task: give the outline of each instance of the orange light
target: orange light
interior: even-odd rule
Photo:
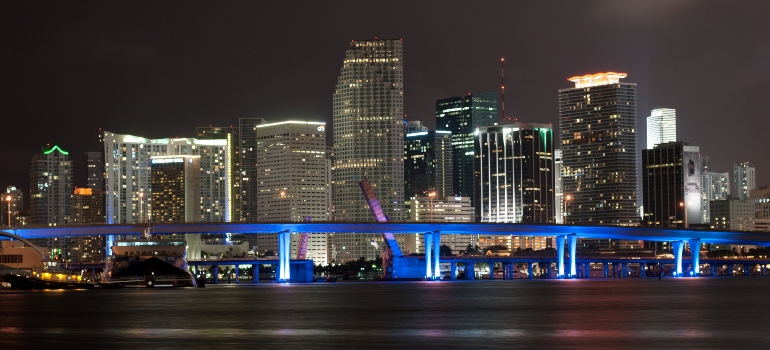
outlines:
[[[576,80],[579,80],[596,78],[604,76],[616,76],[620,78],[624,78],[628,75],[625,73],[609,72],[605,72],[603,73],[599,73],[591,74],[580,76],[576,76],[566,79],[569,81],[576,82]]]
[[[77,195],[92,195],[92,189],[90,188],[77,188],[74,190],[74,194]]]

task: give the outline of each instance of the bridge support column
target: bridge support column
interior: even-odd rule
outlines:
[[[290,277],[291,235],[289,231],[278,232],[279,257],[279,261],[276,270],[276,277],[279,282],[290,282]]]
[[[750,267],[751,269],[751,264],[744,264],[744,276],[750,276],[751,272]]]
[[[608,278],[609,263],[606,261],[602,263],[603,265],[603,276],[604,278]]]
[[[212,268],[213,282],[214,284],[218,284],[219,282],[219,269],[218,265],[213,265]]]
[[[466,279],[470,280],[474,280],[475,278],[475,263],[473,262],[466,262],[465,267],[465,273]]]
[[[620,263],[621,277],[622,278],[627,278],[628,276],[628,263]]]
[[[681,277],[683,275],[682,258],[683,251],[684,247],[684,241],[676,241],[672,243],[673,253],[675,257],[675,272],[674,272],[677,277]]]
[[[734,274],[734,264],[730,263],[728,264],[727,265],[727,276],[733,276]]]
[[[527,263],[528,273],[528,279],[533,279],[533,262],[529,262]]]
[[[700,259],[699,261],[700,255],[700,239],[695,238],[689,240],[689,244],[690,248],[692,263],[692,276],[700,276]]]
[[[717,265],[713,263],[710,263],[710,267],[712,275],[712,276],[716,277],[717,275]]]
[[[440,246],[441,242],[440,237],[440,233],[436,231],[437,232],[433,232],[433,262],[432,266],[433,270],[433,279],[440,279],[441,275],[440,270],[440,250],[441,252]]]
[[[494,271],[495,263],[496,262],[492,261],[488,263],[490,276],[489,280],[494,280]]]
[[[239,284],[239,271],[240,265],[235,265],[235,284]]]
[[[565,240],[566,236],[556,236],[556,244],[558,263],[558,269],[557,278],[562,278],[565,276],[564,255],[565,255],[564,248]]]
[[[646,278],[647,267],[647,263],[646,262],[642,262],[640,265],[640,277],[642,278]]]
[[[573,278],[577,277],[576,252],[576,246],[577,236],[574,234],[572,234],[567,237],[569,254],[570,260],[570,265],[569,278]]]
[[[457,263],[454,261],[451,262],[450,273],[450,279],[452,280],[456,280],[457,267]]]
[[[432,263],[433,261],[432,257],[433,249],[432,250],[433,244],[433,233],[431,232],[424,233],[425,259],[426,268],[425,277],[427,279],[432,279],[433,275]]]
[[[761,266],[762,276],[766,276],[766,266],[765,264],[761,264]]]
[[[259,281],[259,265],[255,264],[252,264],[252,277],[253,283],[258,283]]]
[[[590,278],[590,262],[586,262],[584,265],[584,278]]]

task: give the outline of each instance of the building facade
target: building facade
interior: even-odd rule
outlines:
[[[2,207],[0,208],[1,216],[0,225],[7,226],[17,226],[26,224],[23,219],[25,217],[22,212],[24,211],[24,196],[22,190],[21,190],[14,186],[9,186],[4,194],[2,194]]]
[[[419,196],[409,200],[410,208],[410,221],[415,222],[439,222],[443,223],[454,222],[474,222],[474,211],[469,197],[449,197],[437,196],[433,197]],[[467,250],[468,245],[474,246],[478,245],[478,235],[469,235],[445,234],[440,236],[440,244],[448,246],[451,250],[453,255],[458,255]],[[424,235],[420,234],[407,234],[405,235],[404,253],[409,254],[414,253],[421,254],[425,254]]]
[[[241,221],[242,201],[242,195],[240,186],[241,182],[241,174],[240,163],[241,151],[239,134],[239,128],[229,127],[216,127],[210,126],[208,127],[200,127],[196,128],[196,139],[201,140],[226,140],[228,152],[226,155],[228,179],[225,180],[229,185],[227,203],[228,212],[227,215],[231,222]]]
[[[257,198],[258,194],[257,171],[257,164],[258,160],[257,149],[257,136],[256,129],[257,125],[266,124],[265,120],[261,118],[239,118],[239,133],[238,137],[239,141],[240,175],[240,193],[241,221],[253,222],[257,220],[258,210],[258,203]]]
[[[744,201],[748,199],[750,191],[756,189],[756,174],[755,167],[748,162],[742,162],[738,164],[734,164],[733,181],[733,195],[737,198]]]
[[[671,142],[656,145],[653,149],[642,150],[642,177],[644,205],[645,210],[643,220],[644,225],[656,227],[688,227],[693,224],[700,224],[702,220],[701,197],[701,183],[699,153],[699,148],[683,142]]]
[[[733,199],[712,201],[710,204],[710,225],[712,229],[718,230],[741,231],[754,231],[755,207],[755,202],[743,201],[736,198],[731,198]]]
[[[676,142],[676,110],[668,108],[659,108],[651,110],[651,115],[647,117],[647,149],[652,149],[657,145],[670,142]]]
[[[442,197],[453,196],[452,182],[453,168],[451,133],[446,131],[416,131],[405,135],[404,148],[404,181],[406,200],[419,196],[425,196],[435,191],[435,196]]]
[[[476,203],[475,187],[473,182],[474,176],[474,150],[475,144],[474,133],[477,127],[491,126],[498,123],[498,101],[496,92],[483,93],[437,100],[436,105],[436,129],[440,131],[447,131],[452,133],[453,170],[453,182],[452,187],[454,191],[453,195],[471,198],[472,203]]]
[[[623,73],[601,73],[569,78],[575,84],[574,88],[559,89],[560,138],[563,162],[563,173],[562,182],[564,195],[571,198],[566,204],[566,221],[570,224],[615,225],[637,225],[639,221],[637,210],[638,197],[636,97],[636,84],[619,82],[627,75]]]
[[[710,213],[710,202],[718,200],[727,200],[730,195],[730,188],[729,173],[701,172],[701,204],[702,214],[701,223],[706,224],[710,223],[711,214]]]
[[[55,145],[44,149],[41,153],[34,155],[31,162],[30,177],[30,213],[32,224],[38,225],[57,226],[69,223],[71,194],[73,190],[72,165],[67,152]]]

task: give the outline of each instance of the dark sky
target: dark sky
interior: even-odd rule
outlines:
[[[527,122],[558,123],[558,89],[572,86],[567,77],[604,71],[628,72],[625,82],[638,83],[639,147],[646,145],[644,119],[658,105],[677,109],[679,138],[701,147],[701,153],[711,157],[713,171],[731,171],[733,162],[749,161],[757,165],[758,185],[770,184],[770,161],[767,156],[768,102],[770,95],[770,1],[665,1],[376,1],[189,2],[185,1],[141,2],[57,2],[3,1],[0,5],[0,184],[28,187],[29,158],[47,144],[57,144],[75,156],[77,185],[83,185],[83,152],[96,146],[97,128],[148,137],[194,136],[195,126],[236,125],[239,117],[262,117],[272,122],[290,119],[331,121],[334,89],[349,40],[394,37],[404,39],[405,113],[434,127],[436,99],[500,89],[500,57],[506,57],[506,113]]]

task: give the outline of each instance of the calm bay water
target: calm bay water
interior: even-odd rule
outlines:
[[[312,348],[561,348],[572,349],[629,348],[669,348],[696,349],[770,348],[770,278],[735,277],[729,278],[673,279],[540,280],[449,282],[369,282],[298,284],[265,283],[255,286],[209,285],[204,289],[174,289],[170,288],[66,291],[22,291],[0,292],[0,349],[30,348],[80,349],[277,348],[307,349]]]

